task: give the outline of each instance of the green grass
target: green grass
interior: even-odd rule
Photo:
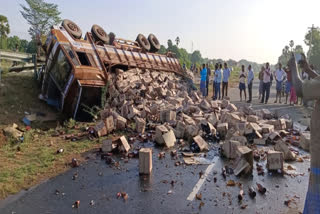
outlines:
[[[22,143],[15,139],[3,137],[2,129],[15,123],[19,125],[19,128],[25,129],[25,125],[21,122],[25,111],[32,112],[55,113],[47,104],[38,100],[38,96],[40,90],[33,78],[33,72],[25,73],[11,73],[4,75],[2,82],[5,86],[0,86],[0,107],[1,111],[0,118],[0,199],[7,197],[9,194],[13,194],[30,187],[44,180],[57,175],[69,169],[69,164],[72,158],[83,160],[82,154],[90,150],[101,147],[98,139],[93,141],[84,139],[84,140],[72,142],[68,140],[64,140],[60,137],[51,137],[55,132],[57,122],[50,123],[46,122],[33,122],[31,130],[24,133],[24,140]],[[68,134],[80,132],[83,127],[89,125],[77,123],[73,120],[68,120],[60,129]],[[56,151],[62,147],[64,152],[56,155]],[[76,125],[80,127],[79,129],[73,129]]]

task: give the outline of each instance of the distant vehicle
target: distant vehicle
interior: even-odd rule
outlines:
[[[76,119],[79,115],[88,114],[84,111],[84,107],[101,106],[101,96],[102,90],[107,84],[110,72],[114,72],[116,68],[127,70],[133,68],[150,69],[162,71],[173,72],[181,74],[183,70],[178,60],[173,54],[169,53],[165,55],[156,53],[160,48],[160,44],[155,35],[151,34],[147,38],[141,34],[137,36],[136,41],[132,41],[118,38],[112,33],[108,35],[99,25],[93,25],[90,32],[86,33],[84,39],[82,39],[82,32],[78,25],[67,19],[62,22],[61,26],[53,26],[43,47],[46,54],[46,63],[40,71],[38,77],[41,83],[41,93],[39,97],[44,100],[49,104],[54,106],[60,111]]]

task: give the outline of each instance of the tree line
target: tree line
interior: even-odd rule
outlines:
[[[192,66],[190,65],[194,65],[199,68],[200,68],[203,63],[207,64],[208,63],[213,69],[213,67],[216,63],[221,64],[225,62],[231,67],[237,67],[237,68],[243,65],[247,68],[250,64],[251,65],[254,71],[259,71],[262,65],[258,63],[242,59],[238,61],[231,59],[226,60],[220,59],[215,59],[203,58],[201,52],[198,50],[193,51],[192,53],[188,53],[188,51],[184,48],[179,48],[180,38],[181,37],[176,37],[175,41],[175,45],[170,38],[167,42],[167,48],[163,45],[161,45],[161,47],[159,51],[159,53],[164,54],[168,52],[170,52],[174,53],[177,58],[179,59],[180,63],[181,64],[185,64],[188,69]]]

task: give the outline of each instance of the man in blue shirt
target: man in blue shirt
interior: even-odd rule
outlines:
[[[206,64],[207,72],[206,87],[206,98],[208,96],[209,88],[209,81],[211,73],[211,70],[208,64]]]
[[[228,82],[230,75],[230,70],[227,65],[227,63],[224,63],[223,77],[222,86],[222,98],[223,100],[224,96],[228,96]]]
[[[200,90],[203,96],[206,96],[206,86],[207,74],[207,70],[205,64],[202,65],[202,70],[200,72],[201,79],[200,84]]]
[[[247,103],[251,103],[252,99],[252,86],[254,78],[254,75],[251,65],[248,66],[248,71],[247,82],[248,86],[249,100],[248,99]]]
[[[221,99],[220,87],[222,79],[222,64],[220,64],[218,69],[218,66],[216,66],[215,76],[214,80],[215,94],[214,99]]]

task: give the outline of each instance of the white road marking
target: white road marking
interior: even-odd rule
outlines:
[[[202,186],[204,182],[207,178],[208,176],[211,172],[215,164],[215,162],[217,159],[217,157],[215,157],[212,161],[212,162],[207,168],[203,176],[199,179],[197,183],[194,187],[192,191],[187,198],[187,200],[192,201],[193,201],[195,197],[198,193]]]

